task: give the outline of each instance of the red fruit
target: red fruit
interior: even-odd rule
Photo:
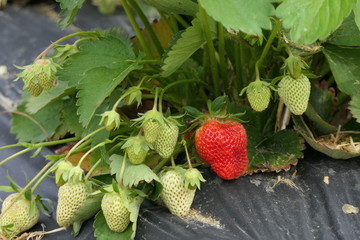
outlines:
[[[199,154],[206,162],[210,164],[214,172],[220,177],[227,180],[235,179],[241,176],[246,171],[248,166],[247,143],[247,136],[244,127],[238,122],[232,120],[220,119],[211,119],[206,122],[196,131],[195,140],[195,145]]]

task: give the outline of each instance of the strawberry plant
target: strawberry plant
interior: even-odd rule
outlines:
[[[23,147],[21,151],[1,161],[0,166],[27,152],[35,151],[34,156],[44,147],[53,147],[65,150],[46,156],[47,165],[20,191],[10,191],[8,186],[1,186],[0,190],[15,192],[4,201],[0,218],[0,235],[12,238],[33,226],[41,215],[35,204],[34,192],[48,175],[55,174],[55,182],[59,187],[56,220],[61,227],[72,227],[74,236],[78,234],[84,221],[94,217],[95,236],[99,239],[134,239],[140,206],[145,199],[152,201],[160,199],[173,215],[184,218],[188,214],[197,189],[205,180],[196,166],[210,167],[221,179],[241,181],[241,176],[259,172],[289,170],[302,156],[306,141],[311,147],[332,157],[346,159],[360,155],[359,131],[360,121],[360,1],[350,0],[337,1],[287,0],[280,1],[214,0],[120,0],[96,0],[95,3],[103,14],[110,14],[121,4],[136,35],[132,38],[117,28],[89,31],[79,31],[65,36],[52,43],[27,66],[17,66],[21,71],[18,76],[24,83],[22,102],[12,114],[12,132],[16,135],[18,143],[0,148]],[[61,9],[59,26],[63,29],[70,26],[83,5],[85,0],[58,0]],[[158,20],[150,23],[148,16],[149,10],[157,12]]]

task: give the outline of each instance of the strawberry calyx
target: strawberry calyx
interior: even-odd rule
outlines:
[[[68,182],[75,184],[83,181],[84,179],[84,170],[79,166],[75,166],[77,167],[74,167],[69,171]]]
[[[103,118],[101,118],[99,125],[103,124],[106,130],[111,131],[112,131],[119,128],[120,127],[121,119],[119,113],[118,113],[114,110],[110,110],[112,111],[106,111],[102,114],[99,115]]]
[[[73,167],[72,163],[71,162],[66,160],[62,160],[57,166],[57,168],[55,172],[55,180],[57,185],[60,186],[64,185],[67,181],[69,176],[70,171]]]
[[[197,188],[200,189],[200,186],[201,182],[206,182],[201,173],[197,168],[192,168],[187,170],[186,169],[185,176],[184,174],[185,178],[184,181],[186,190],[187,189],[192,189],[192,190]]]
[[[148,143],[145,138],[144,136],[140,135],[137,136],[129,137],[122,147],[122,149],[125,149],[127,153],[130,162],[134,164],[141,164],[145,159],[148,151],[153,148],[152,144]]]
[[[208,108],[208,112],[202,112],[199,110],[193,107],[189,106],[185,106],[184,109],[189,116],[193,118],[193,119],[190,126],[185,132],[189,132],[196,128],[200,125],[202,125],[211,120],[222,121],[235,120],[233,121],[243,122],[239,117],[245,114],[245,112],[239,113],[230,113],[227,111],[229,102],[227,97],[225,96],[221,96],[212,101],[210,99],[207,103]]]

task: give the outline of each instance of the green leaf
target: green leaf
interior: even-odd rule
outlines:
[[[58,82],[58,86],[51,88],[50,90],[44,91],[38,96],[36,97],[32,96],[27,100],[26,107],[26,111],[32,114],[33,114],[37,112],[48,104],[55,101],[59,99],[65,95],[69,95],[68,94],[76,89],[72,86],[69,86],[67,82],[59,81]]]
[[[26,112],[24,104],[17,107],[17,112],[12,113],[12,118],[11,122],[12,126],[11,132],[16,134],[17,138],[19,142],[40,142],[45,140],[51,137],[55,132],[58,126],[61,124],[60,119],[60,115],[59,113],[62,106],[59,102],[54,102],[47,105],[35,114],[30,114]]]
[[[115,154],[114,154],[110,156],[110,162],[111,160],[110,167],[110,171],[111,175],[113,175],[115,174],[116,179],[119,179],[120,173],[121,168],[123,160],[123,156]],[[128,163],[127,161],[126,164]]]
[[[356,0],[343,0],[339,1],[329,0],[286,0],[279,5],[276,10],[276,14],[283,22],[283,27],[290,30],[289,34],[292,41],[302,44],[313,44],[317,39],[324,40],[329,36],[331,32],[338,28],[341,24],[345,17],[349,15],[354,5]]]
[[[360,0],[357,0],[357,1],[354,7],[353,12],[354,12],[356,25],[358,26],[358,29],[360,29]]]
[[[160,180],[156,174],[146,165],[142,164],[136,165],[132,164],[129,162],[126,166],[124,173],[123,182],[124,185],[130,188],[133,186],[137,186],[140,182],[145,181],[145,182],[150,183],[154,181],[160,182]]]
[[[140,209],[140,207],[144,199],[138,196],[136,197],[131,199],[131,201],[129,204],[128,210],[130,211],[130,220],[132,223],[132,227],[131,225],[132,231],[131,239],[132,239],[136,238],[135,237],[137,225],[137,221]]]
[[[222,23],[226,28],[230,28],[236,31],[241,31],[248,34],[257,35],[262,35],[262,29],[271,29],[272,27],[271,22],[269,17],[274,15],[275,11],[274,6],[267,0],[247,1],[249,0],[200,0],[201,5],[203,6],[207,13],[217,21]]]
[[[358,27],[355,22],[354,15],[352,12],[343,22],[341,26],[331,35],[327,41],[327,42],[335,45],[350,46],[360,46],[360,31]]]
[[[352,96],[352,100],[350,101],[350,105],[349,110],[350,108],[351,112],[356,119],[357,122],[360,123],[360,94],[359,94]]]
[[[125,231],[121,233],[116,233],[118,232],[111,231],[106,222],[106,220],[104,216],[102,211],[101,211],[96,215],[95,220],[93,226],[95,230],[94,234],[97,240],[106,240],[113,239],[122,240],[126,240],[133,239],[131,235],[135,234],[132,229],[132,227],[133,223],[130,223],[128,227]]]
[[[95,41],[91,40],[84,40],[78,44],[78,52],[70,56],[68,60],[64,65],[63,68],[58,71],[57,76],[62,81],[68,81],[70,85],[76,84],[85,76],[86,72],[92,69],[100,67],[106,67],[110,69],[124,68],[132,64],[125,61],[127,60],[135,59],[135,55],[131,48],[131,44],[128,40],[111,37],[102,37]]]
[[[197,13],[198,9],[198,5],[191,0],[170,0],[172,1],[166,0],[144,0],[144,2],[156,8],[162,12],[167,13],[172,13],[186,15],[194,15]]]
[[[86,0],[56,0],[56,2],[60,3],[60,7],[62,10],[60,13],[61,19],[59,23],[58,23],[61,29],[64,29],[68,27],[73,21],[78,11],[82,6],[85,1]]]
[[[0,192],[8,192],[9,193],[14,192],[14,189],[10,186],[0,186]]]
[[[85,77],[81,80],[78,87],[79,91],[77,95],[78,99],[77,104],[79,106],[78,113],[80,116],[80,120],[85,128],[88,125],[96,110],[101,104],[111,93],[124,79],[130,72],[140,67],[135,63],[134,63],[130,65],[126,64],[116,69],[111,69],[103,67],[93,69],[87,72]]]
[[[69,85],[79,83],[78,87],[79,91],[77,95],[78,99],[77,104],[79,107],[78,111],[80,121],[85,128],[88,125],[96,110],[101,104],[110,94],[123,80],[131,71],[141,68],[135,59],[135,55],[132,50],[129,41],[112,37],[105,38],[103,37],[96,41],[87,41],[79,45],[79,52],[71,56],[68,63],[58,73],[60,80],[69,81]]]
[[[66,100],[63,102],[64,106],[62,112],[62,121],[66,130],[71,133],[75,134],[75,136],[80,137],[81,137],[84,131],[84,129],[82,125],[79,121],[79,117],[77,114],[76,98],[75,97],[71,97],[71,98]]]
[[[249,165],[248,172],[258,172],[273,171],[288,170],[290,166],[296,164],[299,158],[303,156],[302,151],[304,147],[302,138],[297,135],[295,131],[287,130],[283,130],[274,134],[268,138],[264,138],[256,127],[248,126],[246,129],[248,137],[248,149]]]
[[[196,18],[192,22],[192,26],[188,27],[185,32],[181,34],[181,38],[177,40],[173,47],[167,54],[167,56],[164,61],[164,65],[162,67],[163,72],[162,73],[163,77],[168,77],[184,64],[184,62],[206,43],[206,39],[204,34],[200,20]],[[215,28],[216,27],[211,27],[213,33]]]
[[[360,48],[343,48],[331,45],[327,45],[323,50],[335,79],[338,87],[341,91],[349,95],[355,95],[360,93]]]
[[[82,223],[87,220],[94,216],[101,208],[101,203],[104,193],[100,193],[95,195],[90,195],[90,196],[81,207],[82,208],[78,209],[74,218],[74,223],[73,234],[76,236],[79,232]],[[76,228],[75,225],[79,225],[79,228]]]

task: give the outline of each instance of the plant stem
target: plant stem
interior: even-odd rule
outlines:
[[[67,154],[65,158],[66,161],[68,158],[75,149],[79,146],[86,140],[97,133],[106,128],[104,127],[106,126],[103,126],[94,131],[89,134],[82,139],[70,149],[70,150]]]
[[[175,167],[176,166],[175,161],[173,156],[171,156],[170,159],[171,159],[171,163],[172,167]]]
[[[41,53],[35,58],[34,62],[36,62],[39,58],[44,57],[45,57],[49,50],[57,44],[68,39],[73,38],[71,37],[82,36],[91,36],[89,35],[99,36],[98,32],[94,31],[89,32],[87,31],[81,31],[79,32],[70,34],[59,39],[54,42],[50,45]]]
[[[84,154],[80,159],[77,165],[77,167],[80,167],[85,158],[92,152],[99,147],[104,145],[109,142],[111,141],[106,141],[105,139],[105,141],[100,143],[93,147]]]
[[[174,86],[179,84],[188,83],[198,83],[203,85],[207,88],[212,92],[213,92],[213,89],[212,89],[203,81],[195,79],[186,79],[184,80],[179,80],[175,82],[173,82],[169,84],[164,88],[160,94],[159,100],[159,104],[162,104],[163,96],[165,92],[165,91]],[[160,107],[159,109],[161,110]]]
[[[131,0],[129,0],[130,3],[138,15],[144,25],[150,36],[158,52],[160,57],[162,56],[163,50],[162,46],[152,27],[147,18],[141,9],[136,2],[137,1]]]
[[[135,32],[137,39],[138,39],[141,46],[145,52],[146,56],[149,58],[153,58],[153,55],[150,49],[147,44],[139,26],[137,23],[135,18],[127,2],[127,0],[121,0],[122,6],[125,11],[132,26]]]
[[[88,179],[98,166],[101,162],[101,159],[99,159],[91,168],[88,172],[85,177],[85,181]]]
[[[200,19],[203,25],[205,35],[210,59],[211,70],[213,83],[214,88],[215,92],[215,95],[218,96],[220,95],[219,82],[219,76],[218,65],[215,54],[215,48],[212,39],[207,15],[200,3],[199,7],[200,15]]]
[[[163,159],[163,160],[159,162],[155,168],[153,168],[154,173],[158,173],[165,164],[166,166],[167,162],[171,159],[169,158],[165,159]]]
[[[51,168],[47,170],[39,179],[34,185],[32,188],[32,193],[34,193],[38,187],[42,182],[52,171],[52,169]]]
[[[184,141],[183,144],[185,151],[187,160],[189,167],[189,169],[192,169],[192,165],[188,151],[186,143],[186,141]]]
[[[237,90],[237,92],[241,91],[242,87],[243,89],[242,80],[242,74],[241,67],[242,69],[240,54],[240,43],[235,42],[235,50],[234,48],[235,54],[235,75],[236,73],[235,79],[236,77],[235,83],[235,87]]]
[[[179,14],[173,14],[173,15],[177,22],[178,22],[185,28],[187,28],[191,26],[191,25],[184,20]]]
[[[220,23],[218,23],[218,34],[219,56],[221,73],[221,77],[223,84],[223,88],[224,92],[228,92],[228,87],[229,89],[228,82],[227,67],[225,55],[225,45],[224,28],[222,24]]]
[[[272,30],[268,40],[264,48],[260,57],[256,63],[256,64],[255,68],[258,69],[262,66],[264,60],[267,55],[270,48],[278,32],[281,28],[282,26],[282,22],[278,20],[274,20],[276,21],[275,27]]]
[[[159,12],[161,19],[162,20],[163,20],[166,27],[171,34],[175,34],[176,33],[172,28],[168,20],[163,13],[159,11]]]
[[[123,185],[123,177],[125,169],[127,157],[127,153],[125,152],[121,168],[119,177],[118,182],[119,187],[122,187]]]
[[[25,149],[24,149],[12,155],[0,162],[0,166],[4,165],[5,164],[9,161],[15,158],[16,157],[26,153],[33,150],[33,148],[27,148]]]

